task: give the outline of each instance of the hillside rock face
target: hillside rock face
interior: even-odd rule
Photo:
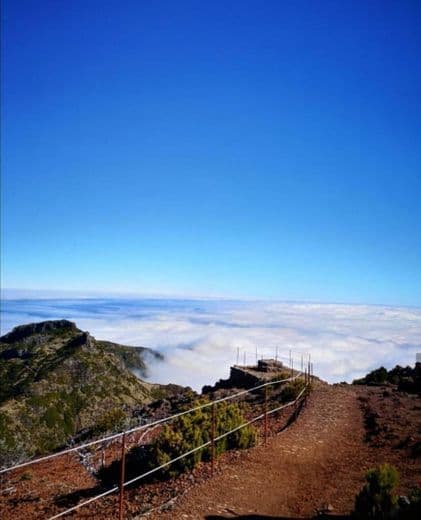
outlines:
[[[7,343],[24,342],[28,339],[32,339],[36,336],[46,336],[50,334],[61,333],[65,331],[74,332],[80,332],[74,323],[67,320],[53,320],[23,325],[15,327],[12,331],[1,337],[0,340],[3,343]]]
[[[140,380],[133,372],[145,374],[146,368],[145,358],[161,358],[159,354],[143,347],[131,347],[98,340],[77,328],[75,324],[66,320],[56,320],[20,326],[0,338],[0,465],[15,461],[20,458],[51,451],[63,445],[80,432],[94,432],[98,434],[125,421],[129,417],[132,409],[151,402],[155,391],[164,392],[159,386]]]

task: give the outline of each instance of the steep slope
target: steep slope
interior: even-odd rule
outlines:
[[[156,386],[138,379],[130,370],[136,370],[145,375],[146,369],[145,356],[160,356],[149,349],[122,346],[104,341],[98,341],[89,334],[78,329],[75,324],[66,320],[58,320],[20,326],[0,338],[0,447],[3,463],[38,453],[43,453],[56,449],[80,432],[87,434],[99,433],[123,424],[133,408],[150,402]]]

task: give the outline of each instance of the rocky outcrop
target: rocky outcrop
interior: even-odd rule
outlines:
[[[155,400],[154,394],[161,387],[139,379],[135,374],[145,374],[147,367],[144,356],[162,358],[159,354],[142,347],[131,347],[97,340],[87,332],[81,331],[72,321],[58,320],[31,324],[17,327],[0,339],[0,459],[9,453],[13,456],[20,450],[27,456],[37,453],[45,453],[63,445],[80,432],[100,431],[112,422],[107,417],[119,417],[120,423],[113,426],[117,428],[130,421],[134,410]],[[165,388],[159,393],[165,397]]]
[[[42,336],[66,332],[81,332],[76,326],[76,324],[70,321],[62,319],[64,320],[53,320],[36,323],[27,324],[15,327],[12,331],[0,337],[0,343],[14,343],[24,341],[25,339],[32,338],[36,335],[44,335]]]

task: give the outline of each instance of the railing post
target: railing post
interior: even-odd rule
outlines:
[[[211,413],[211,473],[213,477],[214,472],[215,460],[215,448],[216,426],[216,416],[215,403],[212,404]]]
[[[268,393],[267,386],[265,386],[264,399],[265,399],[264,406],[264,440],[265,444],[267,444],[268,432]]]
[[[125,432],[122,437],[121,457],[120,472],[119,495],[119,520],[123,520],[124,514],[124,492],[125,470],[125,459],[126,437]]]
[[[105,452],[104,446],[102,446],[101,457],[101,467],[104,468],[106,463]]]

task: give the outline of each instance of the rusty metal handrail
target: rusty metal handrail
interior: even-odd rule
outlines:
[[[291,381],[301,376],[301,372],[294,376],[276,381],[268,382],[249,389],[238,392],[222,398],[199,405],[195,407],[161,419],[148,423],[96,440],[63,450],[58,452],[25,462],[0,470],[0,474],[25,467],[34,464],[45,461],[73,452],[77,451],[121,437],[125,434],[128,435],[137,431],[143,430],[172,420],[197,410],[205,408],[221,402],[227,401],[267,386],[281,383]]]
[[[309,383],[307,383],[294,400],[275,408],[265,412],[255,417],[243,424],[210,440],[205,443],[186,452],[165,463],[142,474],[130,480],[123,483],[121,487],[123,488],[132,484],[140,479],[145,478],[198,451],[205,448],[235,432],[282,409],[292,406],[298,402],[308,387]],[[62,517],[94,501],[113,493],[119,489],[119,485],[103,493],[74,506],[51,517],[47,520],[54,520]],[[236,394],[237,395],[251,392],[253,390],[275,384],[279,383],[279,381],[274,381],[263,384],[243,392]],[[225,401],[227,399],[223,398],[215,401],[209,404]],[[301,373],[288,380],[295,379],[303,374]],[[192,409],[193,410],[203,408],[203,406]]]

